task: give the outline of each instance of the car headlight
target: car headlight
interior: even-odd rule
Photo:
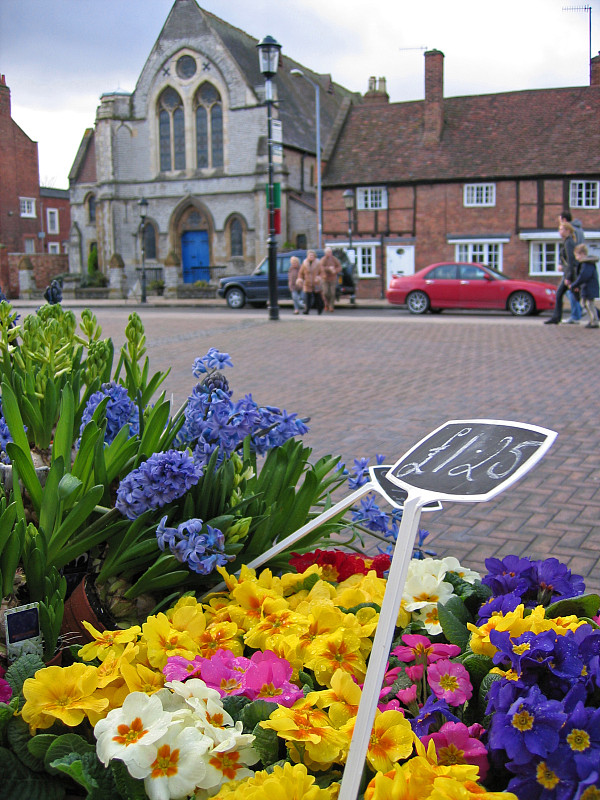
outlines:
[[[551,296],[551,295],[555,294],[555,290],[553,289],[546,289],[545,291],[547,295]]]

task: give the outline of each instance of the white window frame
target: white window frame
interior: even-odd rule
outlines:
[[[27,254],[34,254],[36,251],[35,243],[35,239],[27,236],[24,240],[24,252]]]
[[[20,197],[20,216],[23,218],[36,218],[36,202],[35,198],[24,197]]]
[[[356,245],[356,258],[357,274],[359,278],[364,279],[377,278],[376,265],[376,249],[375,245]]]
[[[463,186],[463,203],[464,207],[495,207],[496,203],[496,183],[470,183]]]
[[[49,243],[48,244],[48,253],[51,254],[60,254],[60,243],[55,242],[51,242]]]
[[[60,232],[59,221],[59,213],[58,209],[53,208],[49,208],[46,210],[47,224],[47,232],[50,234],[57,234]]]
[[[387,209],[388,205],[387,200],[387,188],[384,186],[371,186],[367,187],[361,187],[357,188],[357,210],[381,210]]]
[[[464,239],[450,241],[455,247],[455,261],[459,262],[476,263],[480,263],[491,267],[502,273],[503,269],[503,244],[510,240],[507,238],[497,239],[497,238],[484,240],[478,239]]]
[[[537,276],[545,276],[549,275],[553,276],[561,274],[558,268],[560,264],[560,257],[559,255],[560,243],[556,241],[531,241],[529,251],[529,274]],[[553,261],[554,269],[547,268],[549,263],[551,267]]]
[[[596,209],[600,207],[600,200],[599,181],[587,180],[570,180],[570,208],[585,208]]]

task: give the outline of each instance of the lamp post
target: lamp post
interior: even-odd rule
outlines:
[[[315,91],[315,113],[316,141],[317,185],[317,219],[318,241],[318,248],[322,250],[322,197],[321,174],[321,149],[320,126],[320,86],[310,78],[300,69],[292,69],[290,72],[291,75],[302,77],[312,85]]]
[[[149,202],[143,197],[138,203],[140,211],[141,251],[141,257],[142,261],[141,274],[141,303],[145,304],[147,300],[146,293],[146,281],[145,258],[145,231],[146,221],[145,223]]]
[[[278,293],[275,230],[275,214],[273,172],[272,108],[273,104],[273,98],[272,79],[277,71],[281,45],[271,36],[267,36],[257,45],[260,70],[265,78],[265,100],[267,107],[268,139],[268,214],[269,222],[268,245],[268,277],[269,299],[269,320],[279,320]]]
[[[345,206],[348,212],[348,229],[349,245],[348,250],[352,251],[352,234],[353,230],[352,213],[355,203],[355,197],[353,189],[346,189],[343,194],[343,198]]]

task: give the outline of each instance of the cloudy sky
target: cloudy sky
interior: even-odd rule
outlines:
[[[600,49],[600,0],[579,3],[566,0],[410,0],[272,0],[200,0],[201,6],[259,39],[268,33],[278,39],[287,55],[318,72],[330,73],[335,81],[352,90],[365,92],[369,76],[386,76],[391,102],[421,99],[424,93],[423,50],[437,48],[445,53],[445,96],[589,84],[589,13],[581,8],[592,6],[592,56]],[[93,125],[100,95],[118,89],[131,91],[172,6],[173,0],[0,0],[0,70],[11,90],[13,118],[39,146],[41,184],[64,188],[84,130]]]

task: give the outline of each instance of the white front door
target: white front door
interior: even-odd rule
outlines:
[[[386,245],[386,285],[388,288],[393,274],[404,275],[413,275],[415,270],[414,251],[415,249],[413,245],[396,244],[398,245]]]

